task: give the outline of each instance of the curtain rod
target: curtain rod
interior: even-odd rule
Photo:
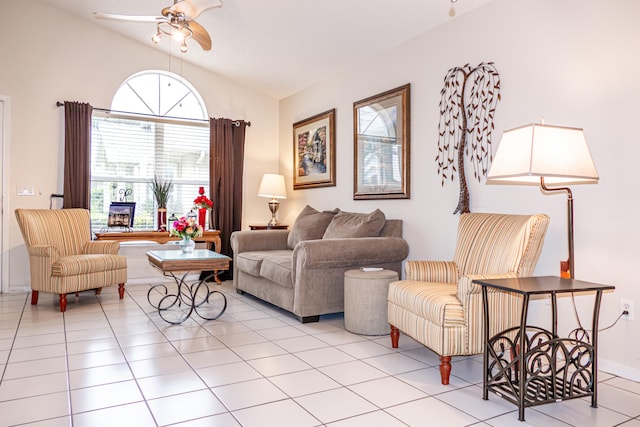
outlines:
[[[146,116],[158,118],[181,119],[185,119],[183,118],[167,116],[162,116],[151,114],[135,113],[123,111],[113,110],[95,107],[91,107],[95,110],[101,111],[107,113],[111,113],[133,115]],[[240,120],[232,120],[232,124],[239,128],[240,125]],[[196,121],[207,122],[210,120],[200,119],[187,119],[185,120]],[[63,107],[64,103],[57,100],[56,105],[58,107]],[[246,121],[248,127],[252,126],[251,125],[251,121]]]

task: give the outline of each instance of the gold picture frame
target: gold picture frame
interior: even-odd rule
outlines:
[[[353,103],[354,131],[354,200],[377,199],[410,199],[410,83]]]
[[[293,178],[294,190],[318,187],[336,186],[335,124],[335,108],[293,124],[294,177]]]

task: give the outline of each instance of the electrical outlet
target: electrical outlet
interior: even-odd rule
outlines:
[[[626,311],[629,313],[627,314],[622,316],[622,319],[631,321],[634,320],[634,302],[633,300],[625,299],[621,299],[620,302],[620,308],[622,312]]]

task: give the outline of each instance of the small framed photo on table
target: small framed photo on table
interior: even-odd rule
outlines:
[[[109,209],[107,227],[120,227],[131,228],[133,227],[136,202],[112,202]]]

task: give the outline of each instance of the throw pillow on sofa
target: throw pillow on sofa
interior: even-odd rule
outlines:
[[[296,219],[288,236],[287,246],[292,249],[301,241],[322,239],[326,229],[329,224],[338,211],[338,209],[331,211],[325,211],[321,212],[308,205],[300,212]]]
[[[384,213],[378,209],[368,214],[346,212],[340,211],[335,215],[329,224],[324,234],[323,239],[349,238],[368,237],[378,237],[385,224],[386,219]]]

